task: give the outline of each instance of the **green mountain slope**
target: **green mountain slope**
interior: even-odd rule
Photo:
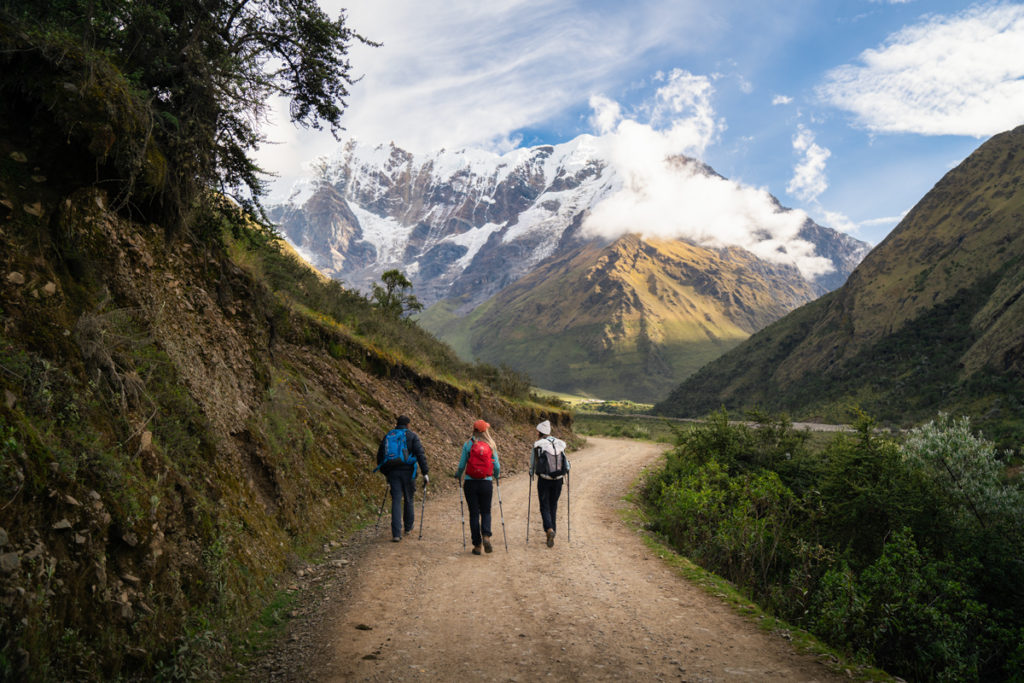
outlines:
[[[842,288],[786,316],[682,383],[655,410],[665,415],[702,415],[723,405],[733,409],[755,406],[787,411],[797,416],[839,419],[853,403],[882,419],[909,423],[943,410],[967,413],[1000,435],[1022,434],[1024,414],[1024,232],[1024,127],[994,137],[944,177],[891,233],[864,260]]]
[[[814,298],[814,288],[792,268],[769,264],[740,249],[715,250],[679,241],[643,240],[632,234],[607,245],[587,244],[563,257],[551,259],[463,318],[454,317],[455,301],[440,302],[425,314],[420,322],[454,347],[461,355],[507,366],[528,374],[537,385],[554,390],[602,397],[649,401],[662,397],[681,379],[793,308]]]

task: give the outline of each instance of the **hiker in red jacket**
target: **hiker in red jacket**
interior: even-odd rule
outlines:
[[[464,473],[463,488],[470,515],[471,538],[473,546],[472,554],[481,555],[481,546],[486,553],[492,552],[491,535],[491,506],[493,491],[493,481],[499,476],[500,466],[495,443],[489,432],[490,425],[480,418],[473,425],[473,434],[463,447],[456,478],[462,478]]]

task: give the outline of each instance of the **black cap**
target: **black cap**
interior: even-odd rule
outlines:
[[[408,425],[410,422],[410,418],[404,415],[400,415],[397,419],[397,425],[400,426]]]

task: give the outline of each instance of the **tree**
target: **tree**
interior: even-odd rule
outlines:
[[[411,312],[422,310],[423,306],[412,293],[413,284],[398,269],[393,269],[384,272],[381,277],[384,286],[374,283],[373,288],[373,299],[379,309],[386,314],[397,318]]]
[[[314,0],[55,0],[44,1],[0,0],[0,98],[21,98],[20,107],[5,105],[0,111],[7,119],[18,114],[27,122],[40,115],[55,117],[68,137],[81,134],[87,114],[51,115],[55,106],[79,107],[92,94],[94,110],[110,114],[110,98],[125,93],[148,115],[132,117],[130,126],[113,123],[84,141],[108,183],[121,182],[120,193],[139,209],[151,203],[181,218],[204,189],[214,187],[249,205],[265,193],[266,173],[249,157],[266,139],[261,130],[271,95],[288,97],[292,122],[317,129],[325,124],[337,135],[353,77],[346,53],[353,40],[374,44],[346,27],[344,11],[332,21]],[[97,67],[109,64],[114,72],[97,77]],[[20,121],[5,121],[16,130]]]

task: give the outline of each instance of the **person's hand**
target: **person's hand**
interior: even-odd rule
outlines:
[[[425,486],[429,484],[429,475],[425,474],[424,475],[424,484]]]

